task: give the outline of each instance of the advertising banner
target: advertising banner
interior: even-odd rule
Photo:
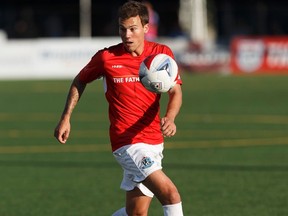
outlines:
[[[27,39],[9,40],[2,35],[0,30],[0,80],[4,80],[14,79],[18,80],[27,79],[70,79],[75,77],[79,72],[90,60],[97,51],[106,47],[120,43],[121,41],[120,37],[108,37],[82,38],[75,38]],[[176,53],[178,53],[188,46],[186,40],[165,38],[161,38],[160,43],[166,44]]]
[[[184,71],[194,73],[226,73],[229,69],[229,59],[230,55],[229,50],[218,47],[215,44],[208,46],[191,42],[186,45],[185,49],[182,50],[176,53],[175,54],[176,59],[179,67]]]
[[[231,60],[230,64],[231,70],[233,74],[244,74],[242,73],[251,74],[267,73],[274,74],[283,74],[288,73],[288,36],[276,36],[272,37],[240,37],[232,39],[231,48]]]
[[[230,66],[232,74],[288,74],[288,36],[278,36],[272,37],[240,37],[232,39],[231,48],[231,57]]]
[[[79,71],[88,63],[93,55],[99,50],[112,44],[116,44],[120,42],[119,37],[104,37],[106,38],[84,39],[73,38],[69,39],[65,38],[61,39],[15,40],[4,40],[0,41],[0,50],[1,48],[0,57],[0,79],[66,79],[70,79],[76,76]]]

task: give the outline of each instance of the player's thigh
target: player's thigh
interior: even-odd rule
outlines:
[[[148,210],[152,199],[152,197],[146,196],[141,192],[139,188],[135,187],[133,190],[129,191],[126,192],[126,210],[129,216],[130,215],[138,215],[145,216],[148,214]]]
[[[153,192],[158,199],[162,204],[162,205],[166,205],[170,204],[179,203],[181,200],[180,196],[177,189],[175,185],[167,175],[161,170],[157,170],[148,176],[142,183]]]

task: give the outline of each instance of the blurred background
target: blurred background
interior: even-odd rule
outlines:
[[[184,215],[227,216],[259,215],[264,216],[288,215],[287,201],[288,157],[288,102],[287,98],[288,86],[288,0],[151,0],[146,3],[151,15],[148,39],[169,45],[174,52],[183,80],[183,105],[177,120],[177,136],[165,140],[164,167],[178,187],[184,204]],[[118,34],[117,9],[125,0],[0,0],[0,176],[0,216],[84,216],[89,215],[106,216],[123,206],[125,196],[119,188],[122,172],[111,153],[108,131],[108,105],[104,103],[103,86],[95,83],[88,85],[71,119],[73,130],[68,145],[60,145],[52,135],[61,114],[72,79],[99,49],[121,42]],[[149,211],[150,215],[162,215],[162,208],[155,198]],[[161,100],[163,106],[169,99],[164,93]],[[161,107],[164,114],[166,106]]]
[[[147,39],[165,43],[173,49],[180,67],[189,72],[240,73],[286,72],[288,68],[286,64],[286,35],[288,31],[287,13],[288,5],[285,0],[259,0],[255,1],[245,0],[240,1],[216,0],[153,0],[146,2],[151,8],[151,23],[150,32]],[[1,0],[0,5],[0,45],[1,49],[0,60],[2,66],[0,78],[9,78],[14,77],[18,78],[49,77],[54,77],[54,73],[58,74],[58,78],[65,78],[73,76],[90,58],[100,48],[119,42],[118,34],[117,11],[118,7],[126,1],[116,0],[106,1],[100,0]],[[15,59],[19,59],[18,66],[11,64]],[[43,68],[43,64],[47,66],[47,70],[38,70]],[[27,55],[28,48],[30,53],[30,59]],[[275,60],[275,54],[279,57]],[[38,66],[41,61],[42,67]],[[242,39],[238,40],[241,35]]]
[[[240,1],[218,0],[155,0],[150,2],[158,13],[160,18],[159,27],[159,35],[162,36],[174,37],[181,36],[193,37],[192,26],[193,16],[201,16],[205,19],[203,28],[208,28],[207,36],[219,42],[228,44],[231,37],[239,34],[268,35],[273,35],[286,34],[288,30],[287,13],[288,6],[287,1],[281,0],[259,0],[255,1],[245,0]],[[80,28],[81,8],[81,3],[85,5],[89,5],[91,14],[91,35],[87,35],[92,37],[103,36],[117,36],[117,10],[120,5],[126,1],[120,0],[110,0],[109,2],[101,0],[11,0],[2,0],[0,3],[0,29],[5,31],[9,39],[20,38],[63,37],[77,37],[81,36]],[[204,4],[202,7],[196,4]]]

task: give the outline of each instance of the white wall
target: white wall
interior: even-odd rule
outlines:
[[[56,78],[61,79],[74,77],[81,69],[87,63],[97,50],[113,44],[120,43],[119,38],[98,38],[97,40],[87,39],[50,39],[28,40],[0,40],[0,79],[27,79],[50,78],[52,79]]]
[[[112,37],[85,39],[72,38],[68,39],[54,39],[20,40],[7,40],[3,35],[0,39],[0,79],[68,79],[73,78],[88,62],[95,53],[100,49],[119,43],[121,39],[118,37]],[[186,41],[181,39],[177,40],[165,39],[165,38],[160,41],[170,46],[173,51],[184,50],[187,46]]]

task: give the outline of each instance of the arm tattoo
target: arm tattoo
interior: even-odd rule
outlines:
[[[80,99],[81,96],[85,89],[86,85],[78,81],[77,77],[76,77],[71,85],[68,96],[67,97],[66,103],[62,116],[66,116],[68,115],[70,117],[72,113],[73,110],[77,104]]]

